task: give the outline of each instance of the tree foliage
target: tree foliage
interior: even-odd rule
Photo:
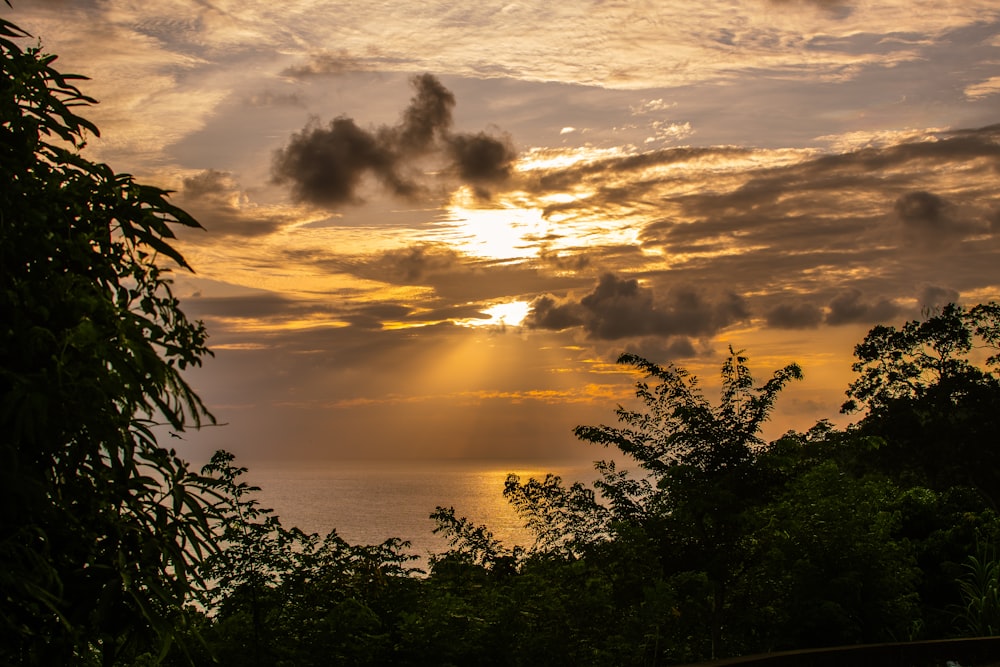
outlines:
[[[779,370],[761,385],[754,381],[745,355],[731,351],[723,366],[719,403],[705,399],[696,380],[681,369],[624,354],[620,362],[640,372],[634,408],[618,407],[619,424],[577,427],[581,439],[612,448],[626,460],[597,462],[598,479],[590,486],[551,475],[526,480],[509,475],[503,492],[536,538],[529,546],[505,545],[489,529],[440,506],[432,515],[450,547],[430,558],[427,576],[413,577],[398,543],[352,547],[333,533],[324,538],[286,530],[252,499],[253,488],[241,483],[231,456],[220,454],[207,471],[220,481],[222,533],[228,535],[213,572],[223,594],[205,619],[203,636],[222,664],[337,664],[454,665],[661,665],[788,649],[945,637],[997,631],[997,565],[993,549],[1000,540],[1000,523],[961,456],[946,464],[929,456],[944,443],[986,456],[993,440],[973,437],[976,424],[992,424],[996,391],[989,374],[989,319],[979,332],[965,320],[976,344],[948,345],[938,323],[925,327],[927,348],[945,350],[950,366],[927,360],[925,374],[909,373],[908,390],[882,396],[859,424],[840,430],[823,420],[804,433],[790,432],[769,443],[760,434],[781,390],[801,374],[794,364]],[[888,386],[900,377],[893,369],[915,350],[877,327],[867,340],[858,387]],[[943,311],[989,314],[987,306]],[[962,332],[944,327],[947,336],[962,341]]]
[[[941,491],[956,486],[973,486],[994,509],[1000,507],[1000,450],[996,445],[996,433],[1000,431],[1000,378],[998,374],[1000,338],[1000,304],[986,303],[967,309],[952,303],[921,321],[910,321],[899,327],[875,326],[856,348],[854,369],[860,375],[848,388],[847,412],[867,406],[867,412],[857,426],[858,433],[877,439],[880,445],[866,458],[868,466],[899,479],[906,485],[921,484]]]
[[[638,369],[645,377],[635,385],[640,409],[617,408],[618,426],[579,426],[574,433],[583,440],[614,448],[634,461],[644,474],[637,477],[617,468],[613,462],[601,462],[598,467],[603,477],[594,485],[609,505],[598,504],[593,493],[576,484],[566,488],[553,478],[521,484],[510,479],[504,492],[540,537],[541,545],[566,544],[577,546],[573,551],[595,557],[622,558],[627,541],[638,544],[660,563],[659,577],[668,578],[682,572],[702,572],[709,606],[689,615],[708,627],[706,657],[721,654],[732,590],[754,552],[745,538],[754,507],[767,500],[768,488],[758,464],[766,446],[759,433],[787,382],[801,377],[801,369],[793,363],[779,370],[764,384],[756,386],[744,355],[731,349],[721,369],[721,391],[718,406],[705,399],[695,378],[673,365],[662,366],[631,354],[621,355],[619,363]],[[618,582],[635,600],[645,594],[642,582]]]
[[[242,480],[247,469],[234,465],[234,455],[220,450],[202,471],[209,476],[219,497],[213,524],[220,549],[202,562],[203,574],[212,586],[203,603],[208,615],[202,633],[210,651],[201,660],[243,665],[384,665],[393,645],[390,630],[401,625],[400,615],[410,608],[413,569],[407,543],[394,537],[378,545],[350,545],[333,530],[325,536],[284,527],[271,509],[261,507],[254,494],[258,489]]]
[[[756,387],[745,356],[730,349],[729,355],[723,365],[721,399],[718,406],[714,406],[699,392],[697,379],[673,365],[661,366],[632,354],[623,354],[618,363],[633,366],[648,378],[637,383],[636,395],[643,403],[643,410],[629,410],[620,406],[616,412],[622,427],[598,426],[580,426],[575,429],[576,436],[583,440],[615,448],[636,460],[641,467],[656,475],[661,475],[678,466],[693,468],[707,475],[738,467],[752,458],[756,450],[764,445],[759,432],[770,414],[779,393],[790,380],[802,378],[801,369],[793,363],[776,372],[763,386]],[[657,384],[651,388],[648,379],[655,380]]]
[[[995,390],[1000,386],[996,370],[1000,362],[1000,304],[986,303],[968,309],[955,304],[949,304],[923,321],[911,320],[899,328],[883,325],[875,326],[855,348],[856,361],[851,368],[860,375],[848,388],[849,401],[844,404],[844,412],[854,412],[864,404],[872,414],[881,414],[898,401],[924,399],[936,391],[946,393],[949,400],[956,403],[963,399],[971,388],[979,386]],[[971,355],[981,351],[981,358],[977,360]]]
[[[0,656],[13,663],[62,664],[98,648],[105,664],[133,651],[149,638],[169,639],[184,602],[199,584],[195,563],[211,546],[203,484],[173,453],[157,445],[151,420],[165,420],[175,431],[197,424],[210,415],[180,373],[207,355],[204,326],[186,319],[170,289],[166,262],[189,268],[172,244],[172,223],[197,228],[197,221],[167,201],[167,193],[82,157],[87,134],[98,135],[97,128],[75,112],[93,101],[75,86],[83,77],[58,73],[54,56],[17,44],[28,35],[9,22],[0,20],[0,182],[0,406],[0,499],[3,608],[0,614]]]

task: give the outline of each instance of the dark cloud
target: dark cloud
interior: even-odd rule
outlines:
[[[183,180],[183,195],[194,200],[214,197],[227,194],[233,190],[235,185],[229,173],[211,169],[207,169]]]
[[[578,303],[570,302],[559,304],[553,296],[546,295],[537,298],[532,302],[530,312],[525,321],[526,325],[532,328],[546,329],[559,331],[583,325],[585,321],[585,314]]]
[[[1000,124],[995,124],[976,128],[962,128],[946,131],[941,133],[942,136],[951,137],[964,137],[1000,139]]]
[[[357,126],[351,118],[338,117],[325,128],[315,121],[291,138],[288,145],[276,154],[273,165],[274,181],[280,183],[291,182],[293,196],[300,201],[329,206],[361,202],[354,192],[368,171],[400,195],[414,189],[396,174],[395,158],[389,147],[381,145],[375,135]]]
[[[516,154],[509,142],[480,132],[475,134],[457,135],[448,139],[448,149],[460,179],[472,183],[487,183],[502,182],[510,176],[510,168]]]
[[[527,189],[543,194],[553,191],[566,191],[582,183],[606,181],[609,175],[619,175],[631,172],[642,172],[650,168],[667,166],[682,163],[708,163],[734,158],[744,157],[753,153],[752,149],[736,147],[675,147],[628,155],[578,162],[568,167],[532,171],[522,185]],[[643,184],[632,177],[629,181],[631,187]],[[661,181],[653,181],[657,184]]]
[[[935,286],[928,286],[923,289],[919,298],[919,304],[921,309],[936,312],[949,303],[959,303],[960,295],[956,290]]]
[[[817,328],[823,321],[823,310],[810,303],[782,303],[769,310],[766,314],[766,319],[768,326],[776,328],[789,329]]]
[[[377,330],[383,328],[383,323],[387,320],[399,321],[407,318],[411,310],[405,306],[389,303],[371,304],[355,308],[353,312],[346,314],[344,318],[354,326],[363,329]]]
[[[873,324],[890,320],[898,315],[900,308],[890,300],[883,298],[873,301],[864,299],[862,292],[857,289],[850,289],[835,297],[829,304],[829,311],[826,317],[826,323],[830,325],[855,324]]]
[[[748,316],[748,312],[742,298],[730,293],[711,301],[697,291],[688,287],[670,288],[662,299],[656,300],[651,289],[641,286],[636,279],[621,279],[610,273],[602,276],[592,292],[578,300],[567,299],[560,302],[550,295],[539,297],[534,301],[526,323],[529,327],[557,330],[581,326],[591,338],[609,340],[640,336],[684,336],[695,337],[709,335]]]
[[[283,225],[295,221],[290,214],[253,206],[248,203],[231,173],[208,169],[184,179],[182,189],[178,194],[182,207],[200,222],[210,234],[204,239],[191,234],[184,234],[185,240],[211,240],[224,236],[250,237],[264,235],[274,232]]]
[[[635,220],[643,256],[602,258],[603,248],[577,251],[597,254],[592,264],[635,273],[648,266],[648,258],[657,250],[676,275],[710,293],[720,293],[738,276],[740,294],[755,294],[756,309],[776,327],[813,327],[819,309],[843,289],[853,287],[885,299],[875,315],[892,311],[892,304],[916,297],[920,281],[945,283],[965,294],[983,286],[984,277],[995,273],[996,249],[1000,239],[1000,194],[995,186],[1000,172],[1000,126],[949,132],[895,144],[876,144],[838,154],[800,154],[799,159],[785,159],[777,167],[768,151],[725,147],[664,149],[631,156],[591,160],[569,166],[519,172],[526,190],[540,194],[584,190],[593,195],[558,205],[558,220],[578,218],[583,221],[610,217]],[[789,288],[817,308],[774,308],[786,300]],[[853,317],[842,301],[830,316],[833,323]],[[863,284],[855,282],[854,275],[871,276]],[[725,168],[728,163],[743,164],[744,168]]]
[[[894,206],[895,210],[905,224],[920,227],[933,227],[940,226],[944,219],[945,202],[940,197],[928,192],[919,191],[906,194],[896,200]]]
[[[216,321],[213,330],[225,331],[226,327],[220,324],[218,320],[251,320],[266,321],[271,324],[307,319],[344,321],[363,328],[380,328],[383,321],[406,319],[410,313],[410,307],[393,303],[350,305],[319,299],[292,299],[276,293],[263,291],[251,294],[220,296],[191,296],[184,299],[185,312],[192,316]]]
[[[390,302],[353,304],[318,300],[299,300],[268,292],[256,294],[212,297],[192,296],[184,299],[185,312],[190,315],[208,320],[263,320],[272,324],[311,318],[319,320],[335,320],[349,323],[352,327],[367,330],[380,330],[388,322],[434,323],[473,318],[488,318],[476,304],[464,304],[457,306],[445,306],[415,311],[408,305]],[[226,329],[216,321],[216,326],[221,330]],[[329,331],[328,327],[319,329]]]
[[[884,200],[887,192],[899,197],[908,191],[926,189],[916,185],[930,173],[946,174],[948,169],[961,166],[971,186],[1000,174],[1000,127],[991,127],[942,133],[930,140],[870,147],[839,154],[827,154],[776,167],[749,168],[729,184],[725,173],[712,172],[716,164],[755,157],[755,150],[735,147],[671,148],[626,156],[587,161],[564,168],[530,171],[520,186],[540,194],[584,188],[595,193],[581,201],[555,205],[548,213],[589,215],[621,204],[630,205],[657,197],[664,186],[683,187],[692,194],[671,197],[665,202],[675,207],[682,221],[700,218],[744,230],[770,215],[780,221],[805,210],[817,213],[815,222],[836,221],[833,230],[852,236],[857,230],[842,230],[845,215],[877,214],[867,196]],[[692,170],[657,169],[677,164],[691,164]],[[773,226],[756,224],[753,230],[770,231]],[[707,171],[712,180],[699,181]],[[857,202],[859,206],[844,210],[844,206]],[[845,192],[857,196],[845,198]]]
[[[409,321],[436,322],[453,322],[457,320],[476,319],[488,320],[491,316],[484,312],[481,305],[477,304],[464,304],[458,305],[445,306],[417,312],[410,315]]]
[[[549,250],[543,242],[539,251],[539,259],[556,270],[578,272],[587,269],[591,264],[592,260],[590,256],[583,251],[573,252],[555,251]],[[542,241],[551,241],[555,239],[548,238]]]
[[[436,299],[435,308],[462,308],[462,318],[474,316],[467,314],[466,307],[485,308],[485,303],[503,299],[524,299],[547,291],[577,289],[590,283],[591,279],[553,266],[548,261],[512,263],[502,259],[492,259],[465,255],[444,244],[424,243],[411,246],[391,249],[372,255],[331,255],[321,256],[287,253],[287,261],[296,263],[309,262],[319,271],[344,273],[364,279],[399,285],[418,285],[432,288]]]
[[[184,301],[185,312],[198,317],[235,318],[240,319],[275,318],[283,319],[299,315],[303,312],[303,304],[274,293],[263,293],[251,295],[218,297],[190,297]]]
[[[434,171],[474,186],[481,196],[488,196],[488,186],[506,180],[516,154],[507,136],[495,137],[482,132],[470,134],[452,132],[452,111],[455,105],[454,95],[434,76],[426,74],[412,78],[415,93],[396,126],[362,129],[350,117],[338,117],[325,126],[315,120],[293,136],[287,145],[276,153],[272,165],[273,180],[280,184],[289,183],[294,197],[300,201],[331,207],[362,202],[358,189],[364,177],[370,176],[395,196],[417,198],[427,193],[427,172],[425,160],[444,161],[443,168]]]
[[[925,191],[914,191],[903,195],[894,202],[894,211],[900,220],[909,238],[923,244],[938,247],[943,243],[961,238],[975,232],[977,227],[967,222],[960,220],[954,206],[939,196]]]
[[[409,247],[389,250],[382,254],[369,268],[373,275],[379,275],[384,280],[406,284],[421,284],[429,280],[433,275],[452,271],[460,264],[460,256],[453,249],[426,245],[419,245]]]
[[[452,110],[456,103],[454,95],[435,77],[429,74],[413,77],[412,82],[416,93],[403,113],[399,127],[382,130],[386,137],[392,137],[400,152],[420,154],[429,150],[434,144],[436,138],[446,134],[452,123]]]
[[[648,337],[644,337],[635,341],[631,341],[625,345],[625,351],[658,363],[675,362],[679,360],[694,358],[707,351],[710,353],[714,350],[698,350],[690,339],[686,337],[673,337],[668,339]]]

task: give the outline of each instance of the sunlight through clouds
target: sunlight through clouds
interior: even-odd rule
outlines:
[[[526,301],[516,301],[505,303],[499,303],[485,308],[482,313],[483,317],[459,320],[455,323],[465,326],[482,327],[517,327],[522,324],[530,309],[530,303]]]
[[[447,216],[439,223],[438,238],[460,251],[473,256],[502,260],[519,260],[536,255],[532,239],[547,236],[551,224],[544,218],[541,209],[519,207],[515,204],[493,208],[483,208],[469,207],[471,195],[464,189],[453,198],[453,203],[446,208]]]
[[[211,405],[239,409],[241,436],[201,433],[203,450],[234,442],[260,453],[292,428],[303,453],[317,442],[336,455],[350,454],[358,438],[388,456],[419,429],[419,452],[503,451],[513,437],[521,453],[571,445],[570,425],[604,418],[630,380],[613,361],[625,350],[713,373],[728,344],[746,348],[752,360],[802,363],[809,397],[776,418],[775,428],[838,415],[854,339],[871,325],[919,315],[919,308],[946,298],[981,301],[999,297],[1000,213],[1000,93],[1000,9],[995,2],[754,0],[585,3],[516,2],[335,4],[298,0],[283,3],[170,1],[156,6],[133,2],[15,3],[8,13],[60,57],[60,68],[92,77],[80,87],[102,101],[84,114],[102,128],[85,152],[165,189],[206,228],[180,234],[179,245],[197,274],[178,277],[177,290],[192,316],[204,320],[219,354],[199,377]]]

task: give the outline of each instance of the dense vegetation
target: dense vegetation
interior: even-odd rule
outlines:
[[[1000,564],[993,550],[1000,533],[991,484],[1000,387],[993,372],[996,356],[972,363],[970,356],[995,347],[1000,329],[1000,304],[966,308],[950,305],[921,322],[874,328],[856,349],[858,378],[850,387],[848,409],[867,408],[858,423],[842,431],[822,422],[806,433],[789,433],[775,442],[765,443],[758,434],[782,388],[801,373],[791,364],[757,387],[741,354],[732,352],[722,368],[721,403],[712,406],[685,371],[625,354],[620,361],[645,374],[637,386],[640,409],[618,408],[618,426],[577,427],[581,440],[612,448],[634,461],[635,474],[601,462],[594,487],[553,478],[522,480],[510,475],[504,493],[538,538],[532,546],[508,548],[494,540],[487,527],[472,525],[447,507],[434,515],[452,548],[432,558],[427,577],[408,576],[404,545],[394,541],[375,547],[348,546],[333,533],[324,540],[285,529],[257,506],[230,455],[219,453],[205,472],[225,481],[227,546],[212,562],[225,601],[203,617],[203,638],[223,663],[297,664],[510,665],[655,665],[794,648],[993,634],[1000,628]]]
[[[37,48],[22,50],[14,40],[26,36],[16,26],[0,20],[3,75],[0,79],[0,330],[0,586],[0,663],[58,665],[93,659],[109,664],[153,643],[166,650],[169,638],[184,621],[183,608],[199,585],[199,560],[216,546],[206,511],[211,507],[211,489],[170,452],[158,446],[151,430],[154,417],[180,430],[209,416],[180,373],[206,355],[204,327],[187,320],[170,292],[162,262],[185,263],[166,240],[173,236],[167,223],[198,226],[190,216],[167,202],[165,193],[79,156],[86,134],[98,130],[72,110],[90,102],[72,83],[81,77],[61,75]]]
[[[594,485],[509,476],[504,493],[537,537],[532,545],[508,547],[446,507],[433,514],[451,546],[418,572],[404,542],[351,546],[333,532],[324,537],[286,528],[256,501],[232,456],[220,451],[199,475],[155,442],[153,419],[180,430],[209,416],[180,373],[207,354],[203,326],[187,321],[171,294],[162,261],[187,266],[170,243],[170,224],[198,225],[159,191],[79,156],[86,132],[98,131],[71,109],[90,102],[39,50],[19,48],[20,29],[0,21],[4,69],[0,84],[0,323],[0,596],[0,661],[5,664],[444,665],[660,665],[789,648],[997,633],[1000,628],[1000,563],[994,550],[999,538],[1000,463],[996,439],[1000,429],[1000,305],[949,306],[898,327],[876,326],[859,345],[845,411],[859,413],[859,421],[842,431],[827,423],[765,443],[759,432],[783,389],[802,374],[791,364],[758,386],[742,353],[729,351],[718,405],[709,402],[684,370],[625,354],[619,361],[641,373],[635,408],[617,408],[618,425],[580,426],[576,436],[631,460],[629,471],[601,462]]]

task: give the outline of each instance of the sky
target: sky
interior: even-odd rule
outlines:
[[[744,351],[759,382],[790,362],[800,363],[806,378],[787,387],[764,434],[769,439],[828,419],[841,426],[856,418],[838,413],[851,380],[852,349],[875,323],[898,324],[951,301],[968,305],[1000,299],[1000,4],[995,0],[572,0],[369,2],[225,0],[15,0],[4,13],[59,57],[56,68],[90,77],[80,88],[100,102],[82,113],[101,129],[83,154],[173,193],[170,200],[196,216],[205,229],[179,232],[178,245],[196,273],[175,272],[174,289],[188,315],[206,322],[215,356],[188,377],[223,426],[188,431],[167,443],[194,462],[223,447],[245,462],[369,459],[588,461],[607,454],[571,434],[578,424],[614,423],[617,405],[633,405],[635,376],[614,362],[625,351],[690,370],[715,402],[719,368],[730,347]]]

